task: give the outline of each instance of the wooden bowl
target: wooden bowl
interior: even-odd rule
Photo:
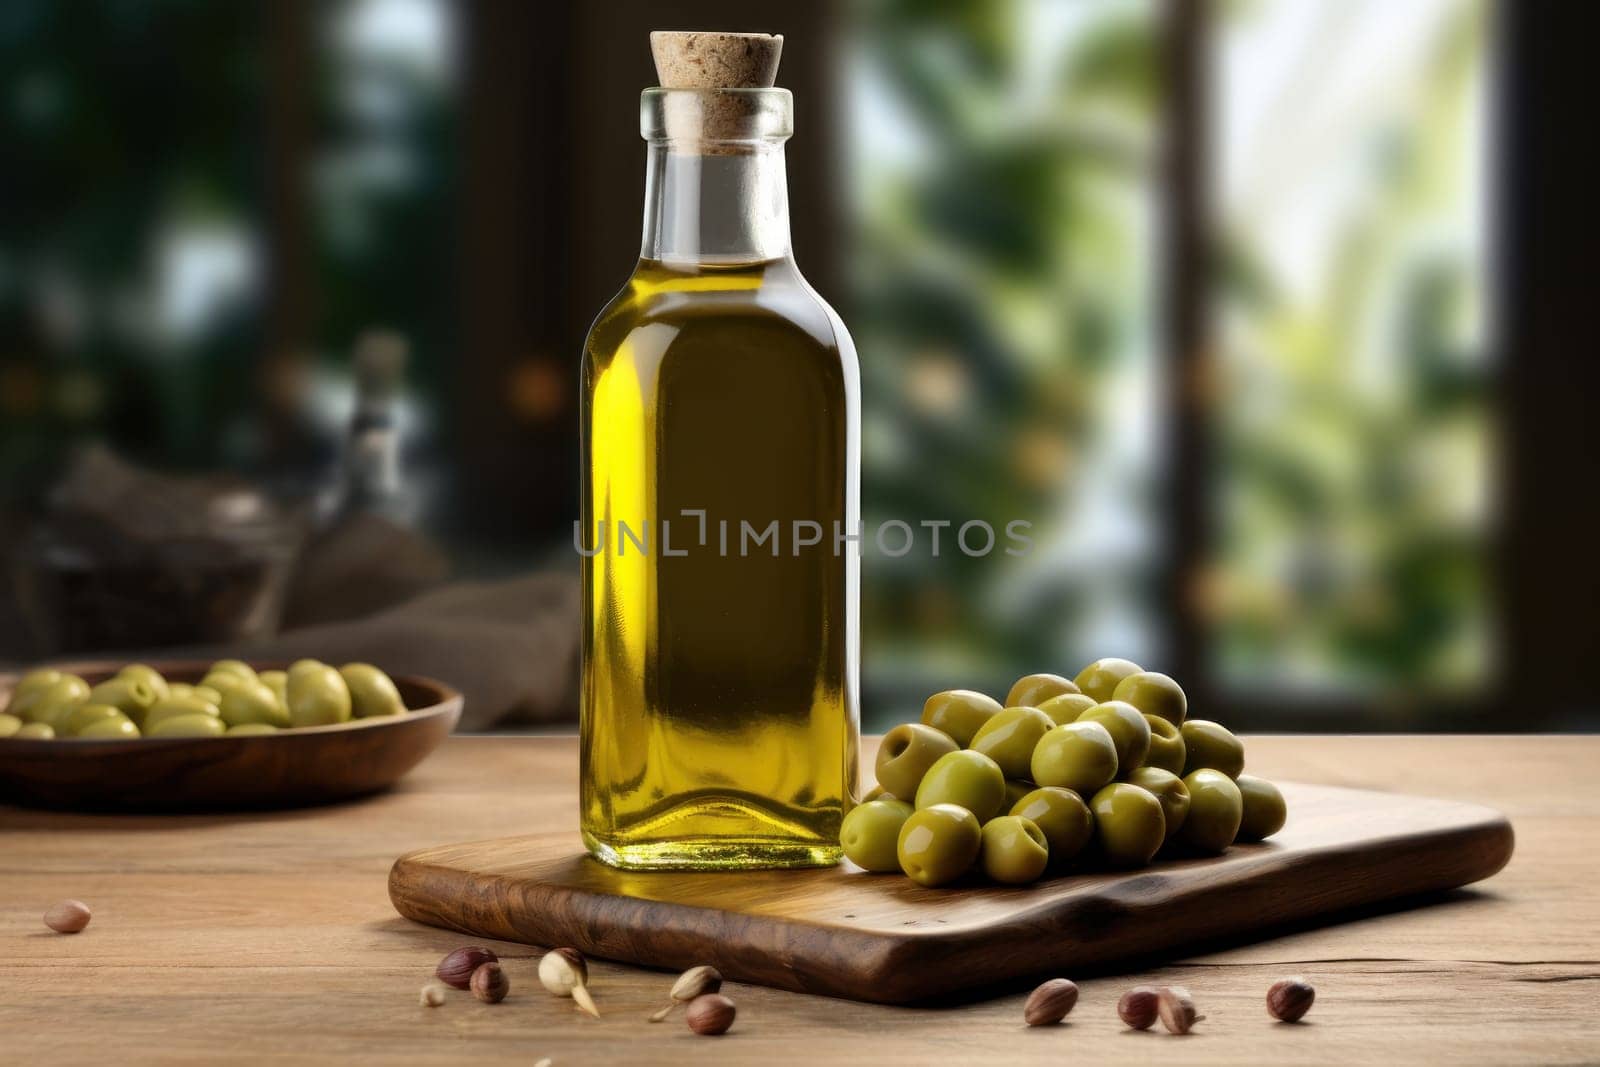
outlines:
[[[395,676],[395,681],[409,713],[256,736],[114,740],[0,740],[0,799],[27,806],[114,811],[200,811],[300,807],[348,798],[388,788],[429,754],[453,729],[462,711],[462,694],[440,682],[423,677]],[[148,664],[172,681],[199,682],[209,663],[201,661],[159,661]],[[122,663],[59,664],[61,670],[79,675],[92,685],[115,674]],[[0,675],[0,707],[7,700],[18,675]],[[284,663],[252,663],[257,670],[283,669]]]

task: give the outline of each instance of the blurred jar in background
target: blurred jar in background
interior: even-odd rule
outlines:
[[[288,579],[302,535],[300,522],[259,491],[232,479],[217,477],[181,478],[154,474],[127,463],[96,445],[78,452],[49,498],[44,512],[13,548],[10,571],[20,611],[35,656],[119,649],[242,641],[271,634],[278,626]]]

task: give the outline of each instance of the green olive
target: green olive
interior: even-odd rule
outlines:
[[[1156,797],[1162,806],[1165,823],[1165,837],[1169,839],[1173,837],[1185,821],[1190,807],[1190,797],[1186,785],[1177,775],[1167,770],[1149,766],[1138,768],[1128,779],[1128,783],[1144,789]]]
[[[1186,750],[1180,728],[1164,718],[1146,713],[1144,717],[1150,728],[1151,738],[1149,751],[1144,760],[1144,766],[1159,768],[1180,776],[1183,771],[1186,755]]]
[[[1005,785],[1005,797],[1001,809],[1001,813],[1011,813],[1010,809],[1023,797],[1037,788],[1035,784],[1030,781],[1017,779],[1007,779]]]
[[[933,694],[925,703],[921,719],[922,723],[944,732],[962,747],[968,746],[973,737],[988,719],[1002,710],[1002,706],[987,695],[969,690],[951,690]]]
[[[250,722],[230,727],[226,731],[226,736],[258,736],[279,733],[279,727],[267,723],[257,722]]]
[[[1050,863],[1059,867],[1080,853],[1093,835],[1093,820],[1089,809],[1079,794],[1071,790],[1057,787],[1039,787],[1018,800],[1010,810],[1009,814],[1026,818],[1038,826],[1048,842]]]
[[[912,880],[929,887],[945,884],[965,874],[972,866],[981,848],[982,836],[979,821],[968,808],[943,803],[920,808],[905,820],[897,839],[897,857],[901,868]],[[968,751],[951,755],[975,755]]]
[[[35,698],[32,695],[61,681],[65,676],[61,671],[51,668],[38,668],[23,675],[12,687],[7,703],[1,710],[23,721],[29,719],[28,710]]]
[[[34,721],[51,727],[58,736],[67,736],[66,721],[75,710],[82,705],[82,701],[75,700],[52,704],[37,704],[33,709]]]
[[[260,682],[244,682],[225,691],[218,709],[222,721],[230,727],[251,723],[261,723],[278,727],[287,727],[291,724],[288,712],[270,688]]]
[[[56,732],[49,724],[41,722],[31,722],[23,725],[12,735],[14,739],[23,740],[50,740],[56,738]]]
[[[862,803],[884,798],[891,799],[895,799],[892,794],[888,793],[881,784],[875,784],[861,799]]]
[[[156,704],[145,713],[142,724],[142,729],[147,736],[152,734],[156,726],[167,719],[197,715],[206,715],[212,717],[219,717],[220,713],[218,706],[197,695],[172,695]]]
[[[1285,824],[1287,816],[1286,803],[1279,789],[1271,782],[1260,777],[1242,774],[1235,780],[1242,798],[1242,817],[1236,840],[1244,841],[1261,841],[1278,832]]]
[[[208,670],[208,674],[227,673],[233,674],[244,680],[253,681],[259,680],[254,668],[242,661],[235,659],[224,659],[214,662]]]
[[[1055,725],[1047,715],[1033,707],[1008,707],[989,719],[973,738],[968,748],[993,758],[1008,778],[1029,778],[1033,750],[1040,738]]]
[[[86,703],[74,707],[61,721],[61,733],[74,736],[78,735],[88,726],[95,722],[106,719],[129,718],[119,708],[106,704]]]
[[[1143,714],[1131,705],[1118,701],[1108,701],[1086,711],[1079,717],[1078,722],[1096,722],[1103,726],[1111,736],[1117,748],[1119,774],[1125,778],[1144,763],[1149,751],[1151,739],[1151,729]]]
[[[144,682],[155,695],[157,700],[169,695],[169,684],[161,674],[147,665],[135,663],[124,667],[118,672],[117,677],[122,678],[128,678]]]
[[[252,680],[240,674],[232,671],[219,671],[213,670],[205,675],[202,680],[196,688],[208,689],[218,694],[217,702],[220,703],[221,694],[227,690],[243,684]]]
[[[1081,796],[1089,796],[1116,777],[1118,765],[1115,743],[1106,728],[1099,722],[1075,722],[1052,728],[1036,745],[1031,762],[1031,779],[1042,786],[1055,786],[1073,790]]]
[[[362,663],[349,663],[338,669],[350,692],[353,714],[359,718],[364,718],[403,714],[406,710],[404,703],[392,679],[380,669],[370,664]]]
[[[1186,721],[1180,728],[1186,751],[1185,776],[1198,769],[1207,768],[1220,771],[1231,778],[1237,778],[1244,768],[1245,758],[1243,745],[1230,731],[1215,722],[1199,719]]]
[[[27,689],[19,689],[13,695],[6,709],[8,713],[26,721],[40,722],[43,715],[60,705],[81,703],[88,695],[90,688],[84,680],[74,675],[63,674],[52,680],[42,682]]]
[[[280,704],[287,708],[287,672],[283,670],[266,670],[259,673],[259,681],[273,691]]]
[[[988,756],[974,750],[960,750],[941,756],[925,774],[916,792],[914,805],[918,810],[938,805],[952,805],[961,807],[972,813],[980,824],[998,814],[1005,797],[1005,778],[999,766]]]
[[[1152,793],[1129,783],[1117,782],[1106,786],[1094,795],[1090,805],[1095,820],[1097,841],[1101,851],[1108,861],[1117,866],[1145,866],[1165,841],[1165,819],[1161,803]]]
[[[219,717],[203,714],[179,715],[163,719],[157,723],[145,735],[154,738],[174,737],[215,737],[222,736],[226,728]]]
[[[222,690],[203,684],[197,684],[191,687],[191,695],[201,699],[216,706],[220,707],[222,696]]]
[[[122,713],[118,712],[113,717],[100,719],[90,723],[75,734],[79,739],[105,740],[132,740],[141,737],[140,729]]]
[[[93,686],[85,699],[85,703],[109,705],[121,711],[137,724],[158,699],[155,690],[142,678],[118,676]]]
[[[0,739],[8,738],[16,734],[23,724],[20,719],[7,713],[0,713]]]
[[[13,698],[18,694],[49,685],[63,678],[63,672],[54,668],[37,668],[22,675],[14,685],[12,691]]]
[[[340,673],[326,664],[302,661],[291,667],[288,676],[289,713],[292,725],[298,727],[317,726],[348,721],[351,716],[351,699],[349,689]]]
[[[1142,668],[1128,659],[1104,658],[1089,664],[1076,676],[1075,683],[1080,691],[1091,697],[1099,704],[1113,699],[1116,686],[1126,677],[1141,672]]]
[[[1057,725],[1063,725],[1076,721],[1084,712],[1097,705],[1092,698],[1080,693],[1069,693],[1050,698],[1040,705],[1039,709],[1044,713]]]
[[[1043,702],[1056,696],[1080,693],[1079,689],[1072,681],[1058,675],[1043,673],[1027,675],[1017,680],[1009,692],[1005,703],[1005,707],[1039,707]]]
[[[988,877],[1003,884],[1026,884],[1037,880],[1047,866],[1049,859],[1048,841],[1040,828],[1027,818],[1013,815],[1004,815],[991,820],[981,827],[981,863]]]
[[[866,870],[876,872],[890,872],[899,870],[898,841],[901,828],[915,810],[910,803],[894,799],[879,799],[856,806],[845,817],[841,825],[840,842],[846,858]]]
[[[1112,699],[1127,702],[1145,714],[1158,716],[1180,727],[1184,721],[1187,711],[1187,698],[1182,688],[1170,677],[1159,672],[1142,671],[1123,678],[1115,688]]]
[[[1232,778],[1218,770],[1203,768],[1187,774],[1183,781],[1190,794],[1189,814],[1179,832],[1179,839],[1191,847],[1206,852],[1222,852],[1235,840],[1241,825],[1243,810],[1242,793]]]
[[[876,772],[878,782],[891,794],[897,797],[915,797],[921,780],[931,766],[942,756],[959,750],[959,746],[947,735],[938,730],[920,723],[906,723],[895,727],[884,736],[877,753]]]

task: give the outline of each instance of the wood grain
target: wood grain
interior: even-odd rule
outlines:
[[[368,794],[388,787],[412,769],[449,735],[461,715],[463,697],[453,688],[428,678],[399,676],[394,679],[409,713],[285,731],[270,735],[205,738],[141,738],[133,741],[66,738],[48,741],[0,739],[0,799],[39,807],[109,811],[214,811],[315,805]],[[198,661],[168,661],[149,664],[171,681],[199,682],[208,664]],[[112,675],[122,665],[97,662],[61,665],[92,685]],[[0,706],[4,705],[16,676],[0,676]],[[257,670],[282,669],[283,662],[256,662]]]
[[[1478,887],[1447,893],[1427,907],[1375,909],[1357,921],[1331,926],[1292,926],[1270,941],[1210,944],[1181,962],[1131,964],[1125,973],[1077,974],[1083,997],[1065,1027],[1028,1030],[1020,1022],[1027,986],[1004,986],[982,999],[940,1008],[887,1007],[728,982],[739,1020],[726,1038],[694,1038],[678,1019],[652,1026],[643,1017],[664,1002],[671,975],[603,961],[591,963],[591,985],[605,1016],[595,1021],[542,991],[535,975],[538,950],[499,942],[513,989],[505,1004],[485,1006],[460,993],[436,1010],[417,1006],[417,992],[441,955],[466,939],[396,917],[386,894],[386,876],[396,856],[442,841],[531,833],[566,834],[576,823],[576,744],[571,738],[452,738],[393,790],[362,801],[309,810],[228,815],[106,816],[0,808],[0,1062],[103,1063],[109,1049],[124,1063],[284,1062],[529,1064],[546,1056],[564,1065],[842,1063],[863,1065],[1125,1063],[1594,1063],[1600,1034],[1592,997],[1600,976],[1600,820],[1591,789],[1600,737],[1269,737],[1247,738],[1252,771],[1274,778],[1407,792],[1503,809],[1517,826],[1517,851],[1506,869]],[[1113,1016],[1120,991],[1139,982],[1187,984],[1209,1018],[1186,1039],[1127,1032]],[[1303,1025],[1277,1026],[1264,1014],[1263,993],[1274,978],[1302,972],[1318,987],[1317,1004]],[[49,933],[39,917],[64,896],[84,898],[96,911],[89,929],[70,938]]]
[[[1472,805],[1365,791],[1282,783],[1291,814],[1287,828],[1269,843],[1231,848],[1224,856],[1164,861],[1139,871],[1068,874],[1025,887],[1001,887],[977,878],[931,890],[897,876],[872,876],[853,869],[695,873],[618,871],[587,857],[572,834],[522,836],[424,849],[398,859],[388,881],[391,897],[402,916],[469,934],[535,944],[569,945],[602,957],[669,969],[709,962],[730,977],[785,989],[887,1003],[911,1003],[1052,970],[1074,972],[1142,956],[1169,955],[1202,940],[1237,934],[1260,936],[1272,926],[1481,880],[1502,869],[1512,852],[1512,829],[1500,813]]]

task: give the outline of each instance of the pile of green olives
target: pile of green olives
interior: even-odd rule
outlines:
[[[1271,782],[1244,774],[1245,751],[1237,736],[1213,721],[1188,718],[1188,699],[1177,681],[1124,659],[1108,658],[1091,663],[1071,679],[1048,673],[1026,675],[1015,683],[1003,704],[980,692],[960,689],[936,693],[926,701],[920,722],[901,724],[885,735],[876,759],[877,787],[843,819],[840,838],[845,857],[869,872],[901,871],[923,886],[942,886],[978,869],[998,884],[1026,884],[1081,859],[1110,867],[1143,867],[1161,853],[1219,854],[1237,841],[1261,841],[1279,831],[1288,817],[1283,795]]]
[[[170,682],[150,666],[133,663],[93,687],[76,675],[49,668],[34,669],[18,681],[0,718],[0,738],[36,739],[75,738],[106,740],[173,737],[210,737],[270,734],[282,730],[339,723],[352,719],[402,714],[407,710],[395,684],[383,671],[367,663],[351,663],[339,668],[311,659],[299,660],[288,669],[259,671],[239,660],[227,659],[213,663],[198,683]]]

